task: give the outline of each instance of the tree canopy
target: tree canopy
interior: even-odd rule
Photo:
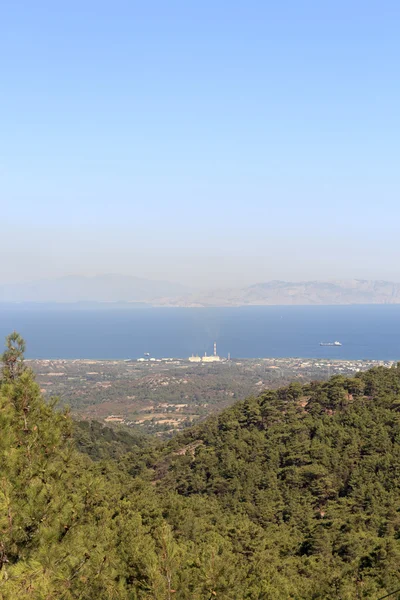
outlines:
[[[7,340],[0,383],[0,599],[45,600],[100,599],[133,600],[286,599],[300,600],[378,598],[400,587],[400,367],[373,369],[354,378],[337,376],[324,383],[294,384],[241,402],[163,444],[93,424],[75,425],[69,414],[44,401],[32,373],[23,362],[24,342],[16,333]]]

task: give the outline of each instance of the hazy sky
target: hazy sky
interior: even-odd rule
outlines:
[[[112,1],[92,0],[3,0],[0,5],[0,282],[68,274],[119,273],[208,285],[242,284],[271,279],[329,279],[339,277],[399,279],[400,179],[400,5],[399,1],[313,0],[204,0]]]

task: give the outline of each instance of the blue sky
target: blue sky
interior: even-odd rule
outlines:
[[[285,2],[251,1],[100,1],[2,1],[0,9],[0,196],[2,228],[0,251],[10,259],[0,265],[0,282],[67,274],[112,272],[175,280],[198,285],[233,285],[272,279],[382,278],[400,280],[398,261],[400,107],[399,42],[400,4],[396,2],[289,0]]]

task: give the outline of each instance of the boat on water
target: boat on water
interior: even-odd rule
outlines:
[[[332,347],[342,346],[342,345],[339,341],[336,341],[332,342],[320,342],[320,346],[334,346]]]

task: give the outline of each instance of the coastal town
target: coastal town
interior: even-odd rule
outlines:
[[[256,396],[266,389],[274,389],[295,380],[303,383],[313,380],[323,380],[335,375],[352,375],[375,366],[392,366],[392,361],[283,358],[233,359],[219,358],[214,347],[214,354],[210,356],[182,358],[155,358],[147,356],[134,360],[29,360],[41,389],[47,398],[58,396],[60,406],[68,405],[75,417],[84,420],[96,420],[111,425],[120,425],[139,428],[144,431],[167,436],[192,424],[248,396]]]

